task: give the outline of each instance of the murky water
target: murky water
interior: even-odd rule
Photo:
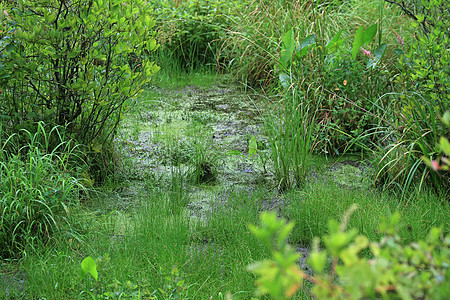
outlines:
[[[181,89],[155,89],[141,99],[138,113],[133,113],[124,124],[117,142],[121,145],[123,154],[131,163],[132,167],[130,177],[134,182],[131,189],[142,187],[139,182],[179,175],[187,178],[190,200],[187,206],[188,213],[193,217],[201,218],[216,204],[224,201],[224,194],[232,190],[250,190],[263,183],[271,182],[272,178],[267,170],[271,166],[263,166],[261,159],[256,156],[248,157],[249,141],[253,136],[257,139],[260,148],[260,155],[268,156],[267,139],[263,132],[262,119],[258,107],[262,100],[255,94],[246,94],[237,87],[214,86],[206,89],[189,86]],[[270,196],[265,209],[276,204],[277,200]]]

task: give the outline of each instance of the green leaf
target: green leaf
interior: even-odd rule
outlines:
[[[446,111],[443,116],[442,119],[442,121],[445,125],[450,126],[450,111]]]
[[[300,44],[298,48],[296,49],[296,53],[300,52],[300,56],[303,56],[307,54],[307,47],[311,45],[315,44],[316,35],[312,34],[314,35],[310,35],[303,40]]]
[[[240,157],[241,153],[239,150],[229,150],[231,151],[227,151],[226,154],[229,155],[239,155]]]
[[[450,155],[450,143],[448,139],[444,137],[441,137],[440,140],[440,147],[442,150],[446,155]]]
[[[340,232],[340,227],[339,223],[335,220],[334,219],[330,219],[328,223],[329,234],[334,235],[332,234],[336,234]]]
[[[280,248],[283,247],[286,242],[286,241],[293,229],[295,225],[293,222],[290,222],[284,226],[279,230],[278,235],[277,241],[278,245]]]
[[[433,227],[429,232],[427,238],[428,243],[433,244],[435,244],[439,242],[440,237],[442,230],[442,228],[437,227]]]
[[[284,74],[280,74],[279,77],[280,82],[283,88],[288,88],[291,84],[291,77],[289,75],[282,73]]]
[[[81,265],[80,276],[83,280],[87,275],[87,274],[91,274],[91,275],[96,281],[98,280],[97,265],[95,261],[92,257],[89,256],[82,260]]]
[[[421,158],[424,162],[429,168],[432,168],[432,164],[430,159],[424,156],[421,157]]]
[[[280,60],[280,64],[282,69],[287,69],[289,65],[290,67],[290,62],[292,58],[293,52],[294,54],[295,42],[294,33],[292,29],[285,33],[283,37],[283,48],[281,52]]]
[[[403,55],[404,55],[404,51],[400,49],[395,49],[393,50],[396,55],[400,57]]]
[[[374,58],[369,60],[367,67],[367,68],[374,67],[375,67],[377,63],[381,60],[385,53],[387,45],[385,43],[381,45],[374,51]]]
[[[430,2],[425,0],[421,0],[421,4],[427,9],[430,9]]]
[[[344,29],[342,29],[337,33],[336,33],[330,41],[326,44],[326,48],[328,49],[332,48],[338,44],[340,36],[342,33]]]
[[[320,273],[324,271],[327,260],[327,256],[325,252],[321,252],[315,251],[311,253],[309,257],[308,262],[310,264],[314,271]]]
[[[250,158],[255,154],[257,153],[257,143],[256,138],[257,137],[253,136],[250,141],[249,144],[249,156]]]
[[[363,40],[364,28],[365,27],[361,26],[356,31],[353,43],[352,52],[352,56],[353,60],[356,60],[357,55],[359,51],[359,50],[363,44]]]
[[[365,44],[371,41],[375,36],[377,32],[377,24],[375,24],[370,26],[364,31],[363,36],[363,44]]]
[[[156,50],[158,46],[155,39],[151,39],[148,43],[147,41],[147,50],[151,52],[152,51]]]

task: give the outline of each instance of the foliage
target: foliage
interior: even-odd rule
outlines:
[[[441,156],[434,160],[430,160],[428,157],[422,156],[422,159],[427,165],[429,167],[435,171],[450,171],[450,142],[446,137],[442,136],[439,142],[439,147],[442,152]],[[450,111],[446,111],[442,119],[443,123],[450,129]]]
[[[278,221],[275,213],[262,213],[261,218],[261,228],[251,227],[256,236],[272,250],[272,259],[255,264],[249,269],[258,276],[257,283],[259,293],[269,295],[276,299],[289,299],[302,285],[302,278],[314,284],[312,292],[315,298],[322,299],[398,298],[403,299],[423,298],[444,299],[446,294],[449,280],[450,236],[442,236],[442,228],[432,228],[426,240],[421,240],[402,247],[396,234],[400,215],[395,213],[390,220],[380,224],[380,230],[384,235],[379,242],[371,242],[365,235],[359,235],[356,230],[344,231],[353,211],[358,208],[354,206],[345,215],[340,224],[332,219],[329,223],[329,233],[322,239],[325,249],[319,251],[319,239],[315,239],[315,247],[308,260],[314,272],[314,276],[310,276],[298,268],[296,261],[297,256],[292,250],[283,252],[279,249],[290,249],[286,241],[289,234],[293,227],[292,223],[286,224],[284,220]],[[370,256],[361,254],[365,251],[370,251]],[[276,275],[271,281],[266,279]],[[327,267],[331,261],[331,269]]]
[[[140,298],[146,294],[141,293],[140,289],[137,285],[133,284],[129,281],[124,284],[117,280],[112,283],[105,286],[102,283],[101,276],[99,280],[98,267],[102,271],[106,270],[110,261],[109,255],[105,255],[105,256],[95,259],[90,256],[83,259],[80,266],[80,278],[87,281],[87,276],[90,275],[95,279],[95,287],[87,291],[81,291],[79,295],[89,294],[89,299],[142,299]],[[88,282],[86,282],[86,287],[88,286]]]
[[[280,189],[285,190],[294,186],[300,187],[304,184],[307,172],[311,165],[311,155],[313,144],[313,140],[312,136],[315,128],[316,111],[303,97],[304,94],[292,87],[287,92],[288,96],[284,97],[282,105],[282,111],[279,118],[269,117],[266,126],[270,141],[270,145],[275,172],[275,176]]]
[[[173,65],[180,66],[180,71],[184,70],[191,71],[209,65],[215,65],[218,52],[220,51],[221,41],[225,31],[229,27],[230,19],[230,8],[239,5],[240,1],[225,1],[221,0],[217,1],[205,0],[171,1],[150,1],[155,8],[154,14],[157,22],[158,33],[157,39],[161,46],[161,50],[158,54],[164,69],[166,62],[168,68],[173,68]]]
[[[256,281],[258,287],[257,291],[259,295],[269,294],[274,299],[280,299],[291,298],[301,286],[303,273],[296,267],[296,262],[299,258],[299,254],[287,244],[287,239],[294,226],[293,223],[286,224],[285,220],[277,220],[276,214],[264,212],[260,215],[261,223],[261,228],[257,228],[256,226],[250,225],[250,231],[272,251],[273,260],[266,260],[252,264],[247,269],[252,272],[258,277]]]
[[[414,28],[420,25],[424,28],[411,43],[410,51],[396,51],[400,54],[401,72],[395,82],[402,87],[402,93],[399,100],[391,105],[391,118],[393,125],[390,135],[388,145],[379,151],[379,161],[377,165],[377,180],[387,186],[399,186],[402,191],[402,196],[405,196],[409,186],[414,182],[418,182],[422,185],[430,185],[437,189],[442,188],[447,191],[450,186],[450,177],[446,174],[431,173],[420,158],[424,156],[430,159],[441,152],[438,146],[440,137],[446,135],[446,129],[439,120],[446,110],[450,101],[450,97],[446,87],[450,85],[450,60],[448,28],[450,24],[445,12],[450,9],[450,4],[446,4],[442,1],[432,1],[422,3],[422,13],[412,16],[417,20],[411,23]]]
[[[335,1],[330,6],[315,2],[293,1],[295,2],[264,0],[262,1],[250,1],[242,15],[237,14],[240,23],[235,24],[229,38],[225,42],[225,50],[220,55],[238,57],[232,61],[233,72],[248,84],[263,86],[269,93],[277,95],[281,93],[288,97],[296,94],[311,108],[310,112],[315,116],[314,122],[320,125],[313,129],[315,138],[312,148],[318,152],[335,155],[339,155],[351,149],[356,150],[371,148],[371,144],[379,141],[381,136],[378,129],[384,111],[393,97],[384,95],[393,88],[388,83],[396,71],[396,66],[391,63],[392,52],[385,43],[380,42],[382,33],[388,37],[390,32],[382,32],[382,26],[371,22],[371,16],[358,16],[358,22],[352,21],[357,17],[349,13],[351,7],[373,6],[374,1],[366,5],[359,1],[354,3],[339,3]],[[389,9],[387,14],[379,13],[378,24],[387,16],[392,19],[396,12]],[[274,105],[278,106],[285,101],[280,101]],[[378,44],[373,40],[378,36]],[[298,99],[293,101],[299,103]]]
[[[73,169],[73,160],[79,161],[76,150],[76,146],[64,140],[59,128],[55,127],[47,131],[43,124],[39,122],[38,131],[34,134],[23,129],[17,134],[8,136],[1,130],[0,149],[0,209],[1,213],[0,226],[0,257],[5,258],[11,257],[15,258],[21,257],[27,247],[34,247],[40,243],[48,243],[54,233],[59,232],[65,223],[70,227],[73,216],[72,207],[79,202],[80,191],[84,189],[82,182],[73,177],[71,173],[81,174],[82,170]],[[59,140],[59,144],[51,150],[49,143],[53,140]]]
[[[217,170],[219,162],[222,160],[222,155],[213,149],[212,150],[212,141],[207,143],[201,142],[196,142],[190,160],[192,164],[191,177],[193,182],[197,184],[208,183],[213,183],[216,181],[218,174],[218,170]]]
[[[249,160],[256,156],[258,156],[261,164],[263,168],[263,173],[266,174],[267,172],[266,166],[268,161],[268,157],[264,151],[263,150],[263,143],[257,141],[256,136],[252,136],[249,141],[248,146],[249,150],[247,155],[243,155],[239,150],[231,150],[226,152],[227,155],[235,155],[243,158],[247,160]],[[259,144],[260,146],[257,145]]]
[[[149,54],[158,47],[153,36],[152,28],[156,22],[150,17],[151,7],[147,2],[141,0],[128,3],[116,0],[109,1],[97,0],[63,1],[21,0],[13,4],[1,3],[2,19],[0,81],[2,91],[0,113],[5,130],[15,132],[22,128],[34,133],[37,121],[43,121],[52,126],[56,125],[65,126],[69,135],[80,143],[87,145],[91,151],[101,152],[103,143],[113,135],[129,100],[141,92],[142,87],[160,67],[149,61]]]
[[[316,151],[338,155],[346,151],[356,144],[364,149],[369,142],[376,142],[377,136],[372,131],[376,129],[380,112],[380,96],[386,92],[385,83],[390,75],[390,69],[381,61],[386,49],[386,43],[376,48],[373,55],[361,46],[373,42],[377,29],[377,23],[365,29],[361,25],[356,31],[353,41],[353,47],[351,51],[346,45],[345,40],[342,36],[343,28],[327,41],[323,35],[323,31],[319,27],[314,33],[303,38],[298,36],[297,43],[293,28],[283,35],[283,46],[277,71],[282,86],[291,85],[302,91],[306,102],[313,108],[318,110],[316,120],[320,127],[314,131],[318,136],[315,140]],[[365,53],[364,57],[357,60],[359,52]],[[289,50],[285,49],[287,44],[291,45]]]
[[[274,79],[273,68],[277,60],[278,47],[284,28],[288,28],[293,25],[295,19],[303,20],[305,13],[304,8],[307,4],[303,5],[299,1],[291,2],[272,0],[252,0],[243,2],[244,5],[238,6],[232,13],[236,16],[225,40],[220,55],[223,60],[230,62],[225,66],[231,69],[235,73],[237,78],[241,80],[245,83],[253,86],[272,87],[274,84]]]
[[[385,44],[377,57],[367,62],[367,67],[346,58],[345,51],[342,47],[344,41],[340,36],[344,30],[340,30],[325,46],[323,39],[316,34],[312,34],[297,42],[295,38],[294,30],[292,29],[284,33],[279,62],[275,67],[280,79],[281,93],[285,96],[281,105],[283,112],[278,125],[273,117],[269,115],[269,128],[268,133],[270,137],[276,177],[282,187],[287,188],[293,186],[290,174],[293,173],[297,185],[301,185],[308,169],[309,156],[315,148],[326,153],[339,154],[354,145],[356,137],[365,134],[369,139],[374,137],[366,132],[374,128],[374,121],[373,112],[378,106],[371,102],[373,98],[382,93],[379,87],[383,72],[377,69],[377,65],[384,53]],[[373,40],[378,26],[374,24],[365,30],[362,26],[358,29],[354,40],[353,57],[354,61],[362,45]],[[319,71],[320,77],[315,79],[304,74],[313,74]],[[378,89],[360,87],[373,83]],[[314,134],[318,136],[313,140]],[[363,143],[361,138],[359,144]]]
[[[83,259],[81,263],[80,274],[81,279],[85,280],[89,273],[95,280],[96,284],[95,288],[88,291],[82,291],[80,295],[86,293],[90,295],[92,299],[142,299],[143,296],[146,299],[164,299],[168,300],[181,299],[188,299],[189,288],[180,277],[180,272],[178,267],[174,266],[169,275],[165,276],[163,274],[159,274],[164,277],[166,283],[163,287],[149,293],[149,286],[133,284],[130,280],[123,284],[120,281],[116,280],[111,284],[104,285],[99,279],[97,268],[99,265],[103,271],[105,267],[109,262],[109,255],[104,256],[95,260],[89,256]]]
[[[97,265],[95,261],[92,257],[88,256],[89,257],[84,258],[82,262],[81,261],[80,278],[83,279],[89,274],[97,281],[98,279]]]

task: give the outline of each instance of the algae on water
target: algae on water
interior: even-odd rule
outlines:
[[[347,164],[343,164],[329,171],[334,181],[338,184],[351,187],[360,187],[358,188],[366,187],[369,185],[363,174],[362,170],[358,167]]]

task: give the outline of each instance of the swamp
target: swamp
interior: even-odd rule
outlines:
[[[0,7],[0,299],[421,299],[445,299],[450,287],[450,206],[450,68],[450,5],[445,1],[320,0],[316,1],[252,0],[234,1],[212,0],[53,0],[1,1]]]

